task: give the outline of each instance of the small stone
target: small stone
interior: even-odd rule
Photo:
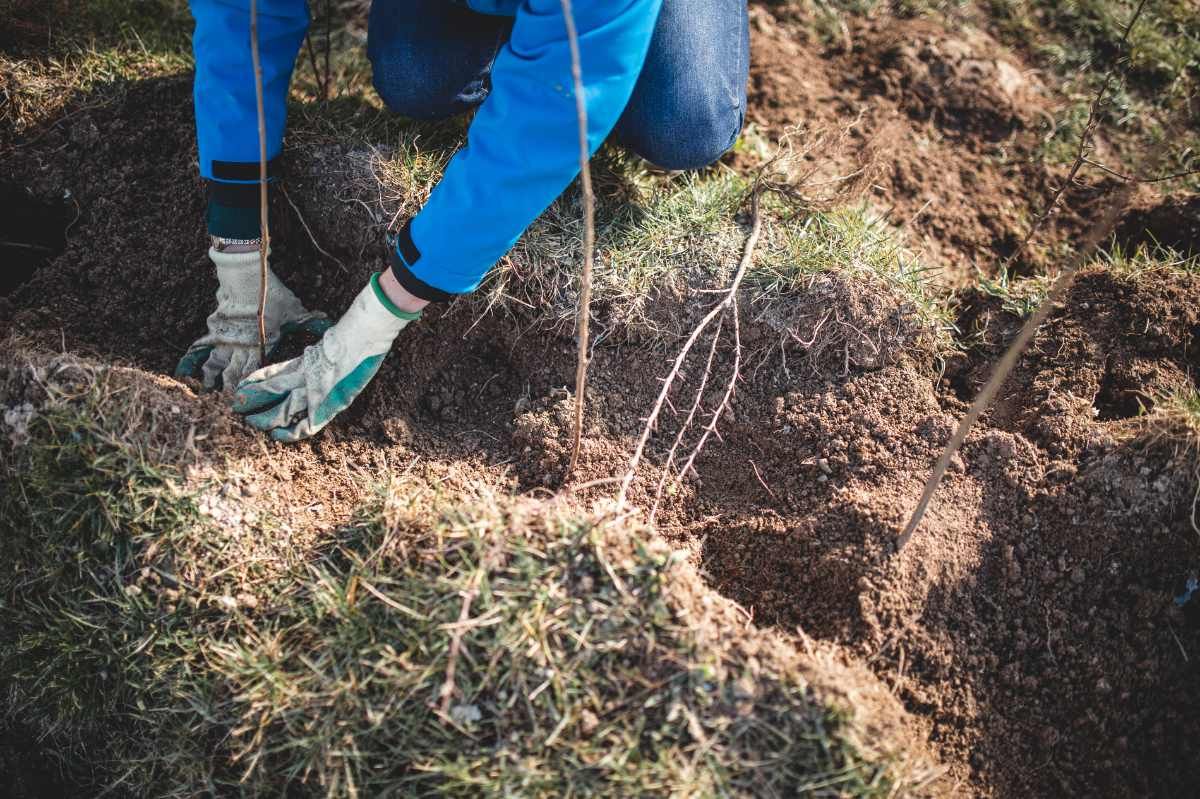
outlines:
[[[242,496],[251,497],[257,496],[260,492],[259,488],[256,484],[248,483],[241,487]]]
[[[1077,566],[1071,572],[1071,581],[1077,585],[1083,584],[1086,578],[1085,570],[1081,567]]]

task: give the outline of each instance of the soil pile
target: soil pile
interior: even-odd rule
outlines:
[[[956,418],[1019,321],[990,297],[967,295],[959,327],[980,344],[939,370],[944,353],[886,288],[831,275],[781,308],[780,319],[747,322],[742,378],[732,407],[689,481],[663,501],[658,524],[673,541],[691,547],[713,585],[767,624],[872,671],[894,690],[964,789],[979,796],[1187,794],[1200,782],[1200,628],[1185,619],[1174,599],[1200,567],[1200,552],[1190,515],[1197,479],[1185,453],[1140,434],[1136,411],[1159,391],[1191,384],[1200,366],[1200,278],[1170,272],[1120,276],[1094,270],[1082,276],[958,458],[916,538],[899,554],[893,542]],[[203,256],[202,191],[195,174],[189,79],[184,76],[127,85],[98,105],[79,97],[70,114],[5,161],[0,177],[48,202],[68,189],[80,208],[63,251],[0,304],[2,320],[42,349],[74,351],[164,374],[202,328],[216,284]],[[979,37],[960,39],[907,22],[852,31],[847,44],[818,56],[794,30],[756,6],[752,114],[766,127],[805,118],[843,123],[865,108],[858,151],[897,162],[880,201],[914,224],[944,261],[1011,250],[1033,187],[1047,176],[988,160],[1000,141],[1029,144],[1041,88]],[[575,346],[566,336],[544,335],[536,311],[491,314],[461,302],[413,327],[352,410],[313,442],[271,451],[260,463],[296,493],[280,497],[280,509],[316,525],[338,524],[364,495],[363,478],[419,461],[433,465],[450,493],[481,484],[526,490],[555,483],[566,455]],[[362,194],[361,164],[293,150],[296,189],[275,203],[276,270],[309,306],[338,315],[383,258],[379,228],[358,238],[339,235],[351,218],[316,211],[333,196],[350,208]],[[620,475],[674,350],[673,342],[635,345],[616,338],[595,349],[581,482]],[[655,435],[633,498],[646,509],[673,432],[668,426]],[[710,294],[671,307],[681,319],[696,316]],[[317,254],[298,214],[343,267]],[[258,440],[237,432],[230,450],[244,456]],[[728,375],[733,355],[721,349],[714,373]],[[680,405],[698,385],[694,371],[680,385]]]

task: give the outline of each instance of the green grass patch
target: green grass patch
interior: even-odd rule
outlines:
[[[1116,276],[1132,280],[1141,279],[1153,274],[1162,272],[1191,275],[1200,274],[1200,255],[1186,256],[1166,247],[1142,244],[1131,249],[1115,243],[1100,253],[1097,260]]]
[[[554,503],[492,496],[446,497],[417,474],[391,484],[349,526],[313,535],[288,534],[242,506],[236,526],[220,523],[215,503],[252,503],[181,475],[182,464],[195,457],[197,406],[178,390],[153,386],[135,371],[95,368],[69,357],[5,364],[0,374],[5,420],[0,446],[0,563],[0,679],[8,686],[0,716],[44,736],[82,790],[117,784],[134,795],[442,795],[789,795],[890,796],[932,776],[892,741],[866,734],[860,715],[874,710],[820,701],[810,680],[835,681],[777,634],[754,630],[734,607],[708,590],[692,567],[639,524]]]
[[[753,180],[721,166],[703,172],[668,176],[648,172],[638,160],[612,152],[598,170],[597,257],[592,297],[607,319],[624,329],[668,336],[682,332],[658,312],[663,307],[677,308],[685,300],[727,286],[742,254],[749,228],[748,199]],[[800,208],[769,192],[762,202],[763,232],[743,284],[745,299],[758,307],[806,296],[816,277],[836,274],[863,285],[881,285],[903,303],[914,323],[944,334],[951,326],[946,294],[936,286],[934,275],[900,244],[899,234],[873,215],[868,207]],[[578,271],[562,265],[580,263],[582,228],[579,193],[571,188],[543,214],[485,283],[476,301],[489,308],[520,306],[542,309],[551,321],[565,327],[573,320],[576,306]],[[673,318],[682,323],[687,316],[675,313]]]
[[[1089,69],[1101,72],[1113,66],[1122,54],[1120,44],[1137,3],[1131,0],[988,0],[987,9],[1002,31],[1014,42],[1030,46],[1063,73],[1081,69]],[[1200,27],[1194,3],[1189,0],[1158,0],[1147,4],[1129,39],[1128,72],[1135,85],[1149,92],[1188,92],[1200,77]]]
[[[1114,242],[1094,256],[1093,265],[1102,267],[1118,278],[1133,281],[1142,280],[1156,273],[1200,274],[1200,256],[1186,257],[1168,248],[1144,245],[1129,249]],[[983,295],[999,299],[1003,310],[1021,318],[1029,317],[1048,295],[1057,275],[1040,274],[1028,276],[1016,276],[1007,270],[1002,270],[994,276],[978,273],[975,286]]]

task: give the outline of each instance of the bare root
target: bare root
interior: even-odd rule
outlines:
[[[681,373],[682,367],[692,349],[703,333],[714,320],[723,320],[723,315],[732,308],[735,334],[735,365],[724,395],[697,445],[693,450],[679,476],[686,475],[709,436],[715,433],[718,420],[728,404],[737,381],[741,353],[737,306],[737,292],[752,260],[761,231],[760,197],[763,186],[756,184],[751,193],[752,218],[751,229],[745,244],[742,256],[732,281],[721,300],[704,316],[692,331],[677,355],[647,418],[622,481],[617,499],[618,509],[625,506],[629,489],[634,479],[650,435],[655,428],[664,406],[672,407],[668,397]],[[702,377],[697,397],[671,451],[667,468],[679,442],[693,419],[711,370],[712,357],[721,328],[717,330],[708,364]],[[652,512],[656,512],[661,494],[661,481]]]

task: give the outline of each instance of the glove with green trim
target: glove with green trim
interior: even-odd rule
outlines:
[[[218,280],[217,309],[207,318],[208,333],[193,343],[180,361],[175,372],[176,377],[194,377],[199,369],[205,388],[231,388],[260,366],[258,307],[261,277],[259,252],[229,253],[210,248],[209,256],[216,267]],[[285,334],[302,330],[320,336],[332,323],[323,313],[307,311],[301,302],[268,267],[267,303],[264,316],[268,357]]]
[[[397,335],[412,321],[420,318],[420,313],[403,312],[391,302],[381,288],[377,272],[356,298],[349,309],[318,343],[308,347],[300,357],[258,370],[238,385],[233,403],[233,411],[244,414],[249,425],[268,432],[276,441],[293,442],[315,435],[339,413],[347,408],[376,373]]]

